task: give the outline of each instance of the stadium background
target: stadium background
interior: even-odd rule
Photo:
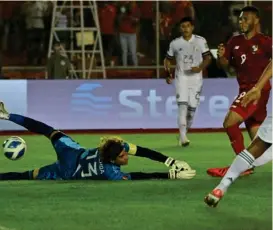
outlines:
[[[182,16],[192,16],[195,20],[195,32],[206,38],[212,53],[215,58],[217,45],[238,32],[237,22],[240,8],[246,5],[253,4],[261,9],[261,32],[271,35],[272,31],[272,23],[271,19],[272,7],[271,2],[261,1],[243,1],[239,2],[217,1],[170,1],[150,2],[146,1],[110,2],[97,2],[96,12],[91,13],[89,1],[84,2],[76,1],[43,1],[17,1],[9,2],[1,1],[0,8],[1,51],[0,53],[1,79],[14,79],[10,81],[1,80],[1,99],[5,101],[10,111],[28,115],[37,119],[45,120],[58,128],[67,130],[118,129],[172,129],[176,128],[176,109],[173,86],[164,85],[164,80],[159,79],[165,77],[162,61],[170,40],[177,36],[177,24]],[[222,128],[222,121],[229,105],[237,93],[237,85],[233,73],[226,73],[217,67],[214,58],[212,63],[204,73],[205,80],[199,109],[193,124],[194,129]],[[132,34],[136,35],[137,41],[136,54],[138,63],[131,63],[129,55],[127,66],[122,62],[122,49],[118,35],[123,21],[119,19],[122,9],[135,13],[140,20],[130,28]],[[55,36],[50,40],[55,32],[64,49],[64,56],[67,56],[73,67],[72,71],[66,76],[55,76],[45,81],[33,81],[46,79],[47,75],[47,65],[51,49],[57,41]],[[72,29],[79,28],[96,27],[94,21],[97,16],[99,23],[99,29],[102,40],[102,47],[98,47],[92,63],[90,53],[94,47],[85,36],[81,37],[74,33]],[[0,130],[6,130],[21,129],[16,126],[1,122]],[[91,68],[93,72],[85,75],[82,71],[83,60],[86,70]],[[102,115],[108,122],[99,124],[98,119]],[[85,44],[84,51],[80,45],[78,39],[83,39]],[[51,19],[56,22],[56,27],[52,26]],[[97,36],[96,31],[91,33],[91,37]],[[104,69],[107,78],[102,80]],[[48,110],[52,111],[49,115],[44,112]],[[83,17],[78,15],[83,9]],[[83,19],[83,23],[78,23],[79,19]],[[78,53],[77,49],[87,53]],[[70,81],[65,78],[77,78]],[[100,51],[104,54],[102,59],[100,55]],[[61,32],[55,29],[61,27]],[[11,96],[15,91],[17,96]],[[271,110],[271,102],[268,109]]]
[[[272,164],[255,169],[255,173],[249,177],[240,179],[233,187],[216,210],[208,209],[203,203],[203,198],[220,179],[206,176],[206,168],[226,166],[231,162],[234,156],[225,133],[207,131],[220,131],[224,116],[232,99],[236,96],[237,84],[233,74],[228,74],[216,68],[215,60],[204,74],[205,78],[201,102],[192,129],[199,132],[188,134],[192,144],[187,148],[177,147],[176,108],[174,101],[174,88],[165,84],[162,62],[164,48],[175,33],[175,27],[171,20],[175,21],[185,7],[189,7],[187,12],[194,12],[196,21],[196,32],[206,38],[214,56],[217,45],[238,31],[235,25],[238,18],[238,9],[245,5],[253,4],[260,7],[262,16],[261,31],[271,36],[272,32],[272,2],[258,1],[229,2],[225,1],[168,1],[157,3],[134,2],[140,9],[141,19],[136,29],[138,66],[134,66],[130,61],[127,67],[122,64],[120,45],[116,36],[115,50],[105,53],[106,80],[101,73],[92,73],[84,79],[79,70],[76,79],[67,79],[56,76],[57,79],[45,79],[46,67],[51,30],[52,2],[26,1],[9,2],[1,1],[0,8],[1,51],[0,56],[1,77],[0,84],[0,99],[6,102],[8,110],[16,113],[25,114],[59,128],[79,132],[70,136],[84,146],[93,147],[97,146],[101,133],[114,133],[131,142],[154,149],[180,160],[185,160],[198,171],[196,178],[189,181],[125,181],[119,183],[91,181],[87,183],[81,181],[65,182],[41,181],[5,182],[1,183],[0,196],[1,213],[0,218],[0,230],[55,230],[69,229],[118,230],[122,229],[151,230],[181,229],[186,230],[267,230],[272,229]],[[52,163],[57,159],[50,142],[40,135],[24,135],[28,148],[27,153],[22,160],[13,162],[2,156],[0,160],[1,172],[14,171],[24,171]],[[166,166],[141,158],[131,158],[128,166],[124,167],[124,171],[166,172]],[[29,4],[43,5],[47,9],[43,17],[43,29],[30,31],[26,26],[27,15],[35,15],[35,11],[29,12]],[[0,121],[1,144],[9,135],[22,135],[21,128],[6,121]],[[76,70],[81,68],[83,55],[67,55]],[[143,22],[152,22],[149,27],[155,36],[153,42],[145,40],[147,28]],[[96,54],[96,63],[94,70],[101,68],[100,56]],[[87,52],[83,54],[88,68],[90,57]],[[63,41],[64,45],[68,45],[76,41],[71,39]],[[104,5],[98,1],[98,14]],[[245,134],[246,146],[249,142],[249,137]],[[114,8],[119,6],[120,2],[114,2]],[[91,130],[96,134],[84,134]],[[58,5],[62,5],[63,1],[58,1]],[[69,16],[69,22],[75,19]],[[33,43],[36,50],[33,55]],[[269,111],[273,110],[269,102]],[[91,47],[85,47],[89,52]]]

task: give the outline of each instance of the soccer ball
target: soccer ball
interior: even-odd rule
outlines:
[[[15,136],[13,136],[4,141],[3,146],[4,155],[9,159],[12,160],[17,160],[23,157],[26,151],[26,143],[22,138]]]

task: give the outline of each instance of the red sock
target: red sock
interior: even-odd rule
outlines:
[[[241,131],[238,124],[234,124],[236,125],[231,126],[227,128],[226,127],[226,132],[228,135],[233,149],[237,156],[237,154],[238,154],[245,149],[244,143],[244,139]]]

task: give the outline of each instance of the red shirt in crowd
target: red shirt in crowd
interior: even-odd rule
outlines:
[[[115,23],[117,12],[116,6],[112,4],[105,4],[104,6],[99,8],[99,18],[101,33],[103,34],[107,34],[111,35],[115,33]]]
[[[144,1],[140,4],[140,8],[141,18],[146,19],[155,19],[156,11],[155,13],[154,6],[154,2],[150,1]]]
[[[123,13],[121,16],[119,27],[119,32],[122,33],[128,33],[132,34],[136,33],[136,27],[139,19],[139,15],[140,15],[139,9],[136,4],[133,4],[132,8],[131,6],[131,11],[128,15],[128,13]]]

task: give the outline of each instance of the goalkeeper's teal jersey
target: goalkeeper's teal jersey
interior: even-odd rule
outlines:
[[[131,179],[130,174],[121,173],[120,166],[113,164],[103,164],[100,159],[99,148],[87,149],[85,148],[67,136],[64,136],[54,142],[53,145],[58,157],[58,161],[50,165],[48,165],[37,170],[32,171],[35,179],[56,180],[60,179],[61,180],[114,180]],[[127,144],[126,151],[130,152],[130,144]],[[132,146],[133,152],[135,151],[134,146]]]
[[[34,179],[47,180],[130,180],[131,178],[130,174],[121,172],[120,166],[113,164],[103,164],[100,160],[98,148],[92,149],[86,149],[80,154],[74,167],[70,168],[71,167],[64,167],[62,162],[58,161],[50,165],[45,166],[39,169],[37,175]],[[68,156],[66,159],[68,165],[73,165],[73,158],[70,160]],[[34,170],[31,172],[33,173],[36,171]]]
[[[130,174],[121,172],[120,166],[113,164],[103,164],[100,160],[98,147],[94,149],[87,149],[81,156],[75,172],[73,175],[74,180],[75,179],[100,180],[104,179],[107,180],[129,180],[131,179]]]

